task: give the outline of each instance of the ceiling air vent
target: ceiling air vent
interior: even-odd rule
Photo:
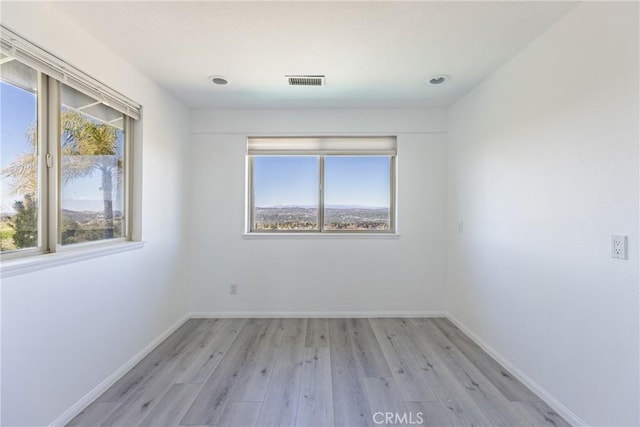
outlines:
[[[325,75],[288,75],[284,77],[286,77],[290,86],[324,86],[325,82]]]

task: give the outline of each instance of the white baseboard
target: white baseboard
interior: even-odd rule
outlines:
[[[185,315],[152,341],[139,352],[87,394],[50,424],[49,427],[53,427],[64,426],[85,409],[90,404],[121,378],[132,368],[181,326],[190,319],[190,315]]]
[[[510,373],[530,389],[569,423],[573,426],[587,426],[588,424],[581,419],[531,378],[515,366],[485,342],[475,333],[453,316],[450,313],[445,316]]]
[[[347,312],[331,311],[228,311],[222,311],[218,312],[194,312],[189,315],[192,318],[418,318],[447,317],[446,311],[351,311]]]

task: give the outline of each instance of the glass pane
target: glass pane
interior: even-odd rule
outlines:
[[[62,226],[60,239],[63,245],[123,237],[126,229],[123,216],[124,206],[124,160],[125,153],[124,144],[125,138],[123,126],[124,118],[122,114],[100,102],[69,87],[62,85],[61,121],[62,125],[61,146],[61,220]]]
[[[9,60],[6,56],[0,66],[0,155],[1,163],[0,192],[1,196],[0,217],[0,248],[2,253],[17,250],[41,246],[40,239],[38,210],[39,202],[39,179],[37,145],[37,71],[15,60]]]
[[[338,157],[326,156],[325,160],[324,229],[329,230],[390,230],[390,191],[391,181],[390,158],[386,156],[350,156]]]
[[[319,188],[318,173],[318,158],[314,156],[255,156],[253,162],[253,174],[254,208],[252,229],[258,231],[263,230],[318,230],[318,194]]]

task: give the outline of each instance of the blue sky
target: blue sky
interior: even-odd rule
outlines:
[[[4,168],[15,160],[17,156],[28,150],[27,131],[35,122],[37,113],[36,108],[37,101],[35,94],[0,81],[0,168]],[[62,187],[62,204],[65,209],[84,211],[103,211],[103,196],[100,190],[101,184],[101,178],[100,173],[96,171],[92,176],[76,179]],[[13,205],[15,200],[21,200],[20,196],[12,193],[10,183],[6,178],[0,176],[1,188],[0,212],[14,213]],[[121,209],[118,202],[114,193],[114,209]]]
[[[390,199],[390,168],[389,158],[385,156],[370,156],[360,157],[325,157],[325,192],[324,197],[326,206],[337,205],[351,205],[371,207],[388,207]]]
[[[4,83],[0,81],[0,133],[2,144],[0,153],[2,156],[1,164],[2,168],[6,167],[18,154],[24,152],[27,146],[26,137],[27,131],[31,125],[35,123],[37,111],[35,94],[29,92]]]
[[[0,83],[0,168],[4,169],[21,153],[27,151],[28,145],[26,135],[28,130],[35,122],[37,111],[35,94],[1,82]],[[0,208],[1,212],[13,212],[13,201],[19,198],[11,194],[9,183],[2,177],[1,189],[2,195]]]
[[[390,198],[390,181],[389,158],[384,156],[325,156],[325,206],[335,206],[388,207]],[[316,206],[318,201],[318,157],[284,156],[266,156],[254,158],[254,188],[255,206],[264,207],[285,205],[306,206]]]

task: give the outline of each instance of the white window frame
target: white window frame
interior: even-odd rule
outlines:
[[[37,108],[37,122],[38,130],[37,152],[39,169],[38,194],[38,216],[39,226],[38,247],[12,251],[0,254],[2,278],[52,265],[58,265],[92,257],[134,249],[141,246],[140,181],[140,159],[141,151],[135,141],[140,137],[142,106],[88,75],[70,64],[23,38],[4,26],[0,25],[0,52],[38,71]],[[60,196],[61,192],[61,159],[59,152],[61,133],[60,125],[61,95],[62,83],[87,95],[123,114],[124,146],[124,176],[123,237],[66,245],[61,244]]]
[[[397,231],[396,215],[397,203],[396,190],[397,138],[393,136],[370,136],[346,137],[322,136],[320,137],[248,137],[247,142],[246,164],[247,168],[247,205],[245,228],[245,236],[288,236],[347,235],[358,236],[366,235],[395,236]],[[390,173],[389,230],[328,230],[324,228],[324,200],[325,158],[338,156],[375,156],[388,157],[390,162],[389,169]],[[303,156],[316,157],[318,161],[318,230],[263,230],[254,228],[255,195],[254,188],[254,159],[261,156]]]

